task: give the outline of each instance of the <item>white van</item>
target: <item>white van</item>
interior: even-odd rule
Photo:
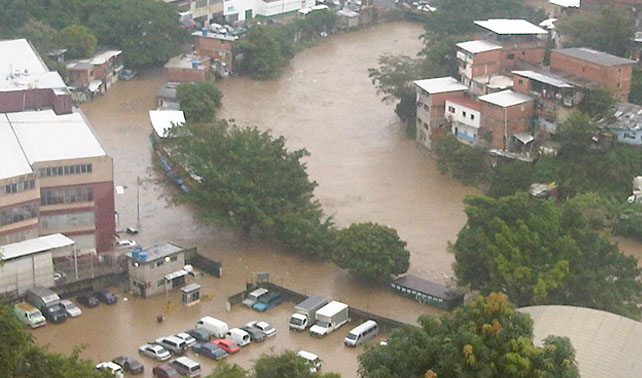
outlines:
[[[188,348],[186,342],[182,339],[175,336],[168,336],[166,337],[160,338],[154,341],[156,344],[160,345],[174,354],[183,354]]]
[[[229,339],[233,341],[238,345],[241,347],[248,345],[250,343],[251,339],[250,335],[245,331],[238,328],[232,328],[226,333],[225,338]]]
[[[40,311],[32,305],[25,302],[21,302],[14,305],[14,312],[21,322],[27,325],[31,328],[35,328],[46,325],[46,321],[44,317]]]
[[[179,374],[190,377],[197,377],[201,375],[201,368],[200,364],[186,357],[180,357],[175,360],[170,362],[170,364]]]
[[[198,329],[202,328],[207,330],[216,338],[224,338],[229,329],[227,323],[218,319],[208,316],[207,316],[200,319],[196,324],[196,328]]]
[[[322,365],[322,361],[321,360],[316,354],[309,352],[301,350],[296,353],[297,356],[306,360],[308,364],[310,367],[310,372],[315,373],[320,371]]]
[[[364,343],[378,334],[378,326],[376,322],[372,320],[368,320],[351,330],[345,338],[343,343],[347,346],[352,346],[356,347]]]

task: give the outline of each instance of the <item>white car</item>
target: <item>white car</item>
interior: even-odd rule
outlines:
[[[156,344],[143,344],[139,349],[139,353],[158,361],[163,361],[167,360],[171,357],[171,353],[168,350],[161,346]]]
[[[123,378],[124,378],[124,374],[122,368],[118,365],[112,362],[101,362],[96,365],[96,369],[100,371],[107,371],[111,373],[114,377]]]
[[[124,239],[122,240],[118,240],[116,244],[116,247],[121,249],[124,248],[131,248],[136,246],[137,244],[134,240]]]
[[[67,299],[62,299],[60,303],[67,313],[69,317],[77,317],[83,314],[80,308],[75,304],[71,301]]]
[[[320,371],[322,366],[322,361],[316,354],[301,350],[296,353],[296,355],[301,358],[304,359],[309,366],[310,370],[311,373],[315,373]]]
[[[276,335],[277,332],[275,328],[273,327],[268,323],[264,321],[251,321],[246,324],[247,327],[253,327],[257,328],[266,334],[267,337],[271,337]]]
[[[190,335],[186,333],[179,333],[175,335],[178,338],[183,340],[187,346],[187,347],[191,347],[193,345],[197,342],[195,338]]]

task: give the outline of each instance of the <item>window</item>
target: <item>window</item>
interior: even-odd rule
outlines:
[[[41,229],[44,231],[65,229],[70,228],[92,226],[95,224],[95,216],[94,211],[88,211],[84,212],[67,213],[48,215],[41,215],[40,220]]]
[[[473,120],[475,119],[475,115],[474,114],[470,114],[470,119]]]
[[[508,60],[513,60],[515,59],[515,55],[512,53],[510,54],[508,54],[507,57]]]
[[[77,165],[73,165],[61,167],[54,167],[40,168],[39,171],[41,177],[57,176],[64,175],[76,174],[85,173],[91,173],[93,169],[91,164],[81,164]]]
[[[424,104],[423,103],[423,108],[425,111],[429,111],[430,109],[428,105]]]
[[[523,84],[523,80],[522,79],[518,79],[518,83],[521,84]]]
[[[164,286],[165,284],[165,280],[164,278],[157,281],[157,286]]]
[[[93,189],[90,187],[74,187],[76,188],[53,189],[42,189],[41,194],[41,205],[45,206],[50,205],[93,201]]]
[[[5,185],[0,186],[0,196],[17,193],[22,192],[28,190],[34,189],[35,185],[35,180],[21,180],[13,183],[9,183]]]
[[[462,114],[465,118],[467,115],[466,111],[462,111]]]
[[[159,260],[158,262],[157,260],[156,267],[160,267],[160,266],[164,265],[164,260]]]
[[[176,261],[178,260],[178,256],[174,255],[176,256],[172,256],[170,259],[171,262]]]
[[[455,113],[455,108],[451,106],[448,107],[448,112],[453,113]]]
[[[0,226],[2,226],[19,222],[29,219],[35,218],[37,213],[35,205],[31,204],[23,205],[7,209],[0,210]]]

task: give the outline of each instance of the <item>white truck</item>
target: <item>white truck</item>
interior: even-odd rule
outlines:
[[[310,334],[315,337],[322,337],[337,329],[348,322],[349,322],[349,310],[348,305],[337,301],[332,301],[317,311],[315,316],[316,320],[315,324],[310,329]]]
[[[251,308],[258,300],[268,293],[268,290],[264,288],[259,288],[251,292],[245,297],[241,303],[243,306]]]
[[[309,297],[295,306],[295,313],[292,314],[289,321],[289,326],[290,330],[302,331],[308,328],[314,322],[316,313],[320,308],[328,303],[326,299],[317,295]]]

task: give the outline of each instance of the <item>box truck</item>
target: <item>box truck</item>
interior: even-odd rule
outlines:
[[[311,296],[306,299],[295,306],[295,313],[292,314],[289,321],[289,327],[291,330],[302,331],[306,329],[313,324],[317,310],[327,304],[327,300],[320,296]]]
[[[346,304],[336,301],[332,301],[317,311],[315,318],[316,320],[314,325],[310,329],[310,335],[317,337],[322,337],[337,329],[349,321],[348,307]]]
[[[54,292],[44,287],[38,286],[28,290],[26,293],[26,301],[40,310],[46,319],[54,323],[64,322],[67,318],[67,313],[60,303],[60,297]]]

